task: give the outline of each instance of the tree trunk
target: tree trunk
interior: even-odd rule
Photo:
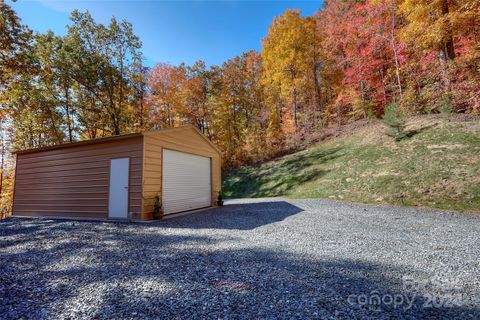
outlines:
[[[144,90],[143,83],[141,84],[140,93],[140,127],[143,131],[144,127],[144,94],[145,96]]]
[[[63,141],[63,139],[62,139],[55,123],[55,119],[52,111],[50,107],[47,107],[48,114],[50,119],[52,123],[52,130],[54,131],[55,137],[57,141],[57,144],[61,144]],[[40,137],[39,139],[39,145],[40,143]]]
[[[115,102],[113,97],[113,93],[112,93],[109,98],[110,106],[109,104],[110,110],[109,110],[112,123],[113,127],[114,135],[120,135],[121,131],[120,132],[119,120],[117,114],[117,110],[115,106]]]
[[[393,53],[394,51],[394,56],[396,71],[397,84],[399,89],[400,99],[404,98],[403,97],[403,92],[401,83],[400,72],[400,67],[398,55],[398,51],[395,40],[396,17],[394,12],[393,12],[392,19],[391,42]]]
[[[294,88],[292,92],[292,103],[294,119],[295,132],[296,134],[298,130],[297,111],[297,95],[296,88]]]
[[[454,42],[451,27],[449,22],[447,19],[447,29],[446,31],[447,33],[443,49],[445,56],[446,60],[454,60],[456,56],[454,46]],[[449,7],[448,0],[443,0],[442,3],[442,14],[445,16],[449,14]]]
[[[30,143],[29,148],[33,148],[35,145],[35,140],[33,128],[33,122],[30,118],[30,122],[29,133]]]
[[[67,122],[68,132],[69,142],[73,142],[73,131],[70,114],[69,97],[69,91],[67,86],[65,89],[66,104],[65,102],[65,110],[67,118]]]
[[[116,116],[112,113],[112,119],[114,126],[114,135],[120,135],[121,133],[119,126],[119,124]]]
[[[124,95],[123,90],[123,76],[124,68],[123,63],[123,59],[124,58],[120,58],[120,70],[119,89],[119,96],[118,109],[120,114],[122,111]],[[122,55],[120,56],[122,57]]]
[[[387,92],[385,80],[384,73],[383,69],[380,69],[380,76],[382,81],[382,85],[384,100],[384,104],[387,104],[388,99],[387,94]],[[395,100],[395,97],[394,98]],[[365,117],[366,119],[366,116]]]
[[[320,114],[321,110],[321,93],[320,82],[318,78],[317,71],[317,66],[315,65],[313,69],[314,82],[315,90],[315,120],[318,124],[318,115]]]
[[[120,130],[118,121],[117,117],[115,113],[114,106],[111,106],[112,110],[111,111],[111,117],[114,131],[114,135],[120,135]]]
[[[3,193],[3,189],[4,163],[5,146],[5,142],[3,137],[2,135],[1,142],[1,153],[0,172],[0,200],[1,200]]]
[[[93,139],[97,137],[97,127],[95,126],[90,129],[89,128],[90,139]],[[91,110],[95,110],[96,103],[95,98],[92,94],[90,101],[91,106]],[[89,116],[89,117],[91,121],[91,112]]]

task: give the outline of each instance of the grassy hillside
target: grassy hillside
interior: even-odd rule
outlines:
[[[223,188],[226,197],[264,197],[283,196],[293,198],[327,198],[366,203],[385,203],[410,206],[424,206],[447,209],[480,211],[480,119],[457,116],[423,116],[408,119],[407,129],[418,133],[407,139],[397,142],[385,134],[385,128],[380,122],[366,125],[359,128],[346,128],[339,136],[310,147],[306,150],[271,161],[255,167],[245,167],[225,174]]]

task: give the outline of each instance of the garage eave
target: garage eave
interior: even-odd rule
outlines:
[[[105,142],[126,139],[143,136],[141,132],[139,133],[133,133],[113,136],[98,138],[87,140],[75,142],[61,144],[41,147],[22,150],[16,150],[11,153],[13,154],[23,154],[37,152],[53,150],[81,146],[100,143]]]
[[[219,148],[214,144],[196,127],[192,125],[184,125],[178,127],[163,129],[158,130],[146,131],[142,132],[143,135],[147,136],[158,135],[166,132],[173,131],[180,131],[190,129],[194,131],[197,134],[206,142],[217,152],[221,158],[222,154]]]

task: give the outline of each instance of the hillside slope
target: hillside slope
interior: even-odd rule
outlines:
[[[407,130],[416,130],[418,134],[398,142],[385,135],[385,127],[379,122],[368,124],[359,128],[346,130],[337,137],[330,139],[304,150],[263,164],[259,166],[245,167],[226,173],[223,180],[223,191],[226,197],[234,198],[245,197],[266,197],[283,196],[293,198],[327,198],[366,203],[385,203],[410,206],[423,206],[447,209],[480,211],[480,119],[461,116],[431,116],[410,117],[407,122]]]

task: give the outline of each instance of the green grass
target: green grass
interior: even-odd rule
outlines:
[[[430,127],[421,123],[419,132],[410,138],[397,142],[384,134],[384,127],[380,124],[373,124],[346,137],[338,138],[313,146],[306,150],[268,162],[256,167],[245,167],[226,173],[223,179],[223,191],[226,197],[269,197],[282,196],[292,198],[329,198],[364,203],[384,203],[409,206],[422,206],[446,209],[480,211],[480,128],[479,121],[464,122],[450,119],[428,117],[429,122],[435,121],[436,126]],[[414,125],[418,117],[410,121]]]

